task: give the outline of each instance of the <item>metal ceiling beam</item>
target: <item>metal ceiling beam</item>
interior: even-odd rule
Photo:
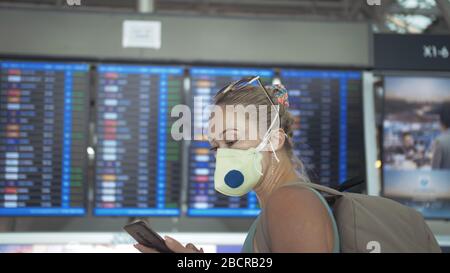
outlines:
[[[344,15],[347,19],[350,12],[350,10],[351,0],[343,0],[343,17]]]
[[[363,7],[364,1],[358,0],[357,1],[353,1],[353,3],[348,16],[349,19],[353,19],[357,16],[358,12],[360,12]]]
[[[322,8],[338,8],[342,6],[342,2],[334,0],[329,1],[325,0],[290,0],[292,1],[286,0],[202,0],[209,3],[213,3],[232,4],[236,5],[243,4],[259,5],[284,6],[298,6],[309,7],[316,6]],[[187,0],[187,2],[198,2],[198,0]],[[168,1],[164,0],[162,1]]]
[[[260,1],[256,2],[255,0],[238,1],[219,1],[215,0],[207,1],[165,0],[163,1],[157,1],[157,8],[158,12],[168,12],[172,13],[189,11],[194,13],[221,14],[245,14],[258,15],[263,14],[270,15],[274,14],[283,15],[304,15],[308,16],[312,15],[319,16],[319,15],[342,18],[342,14],[343,6],[338,2],[327,2],[317,1],[316,5],[311,1]],[[327,9],[323,5],[327,3],[333,3],[333,5],[326,5]]]
[[[342,9],[342,1],[330,1],[316,0],[304,1],[306,0],[298,1],[291,1],[281,0],[277,1],[271,0],[267,1],[257,0],[159,0],[157,5],[169,5],[171,4],[178,5],[226,5],[239,7],[240,6],[252,6],[256,7],[260,6],[283,7],[297,7],[310,8],[315,7],[323,9]]]
[[[137,11],[141,13],[153,13],[154,11],[154,0],[137,0]]]

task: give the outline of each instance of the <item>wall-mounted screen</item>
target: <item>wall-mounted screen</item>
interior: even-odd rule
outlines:
[[[383,195],[394,199],[419,210],[426,218],[450,218],[450,132],[449,128],[450,102],[450,77],[427,77],[385,76],[384,81],[384,108],[382,153],[383,161],[383,184],[382,191]]]
[[[89,103],[89,65],[74,63],[40,62],[1,61],[0,66],[0,216],[72,216],[85,214],[86,156]]]
[[[180,212],[182,143],[171,138],[171,127],[174,120],[171,116],[171,107],[182,103],[184,71],[182,67],[131,65],[100,64],[97,68],[96,133],[95,200],[94,214],[98,216],[178,216]]]
[[[304,162],[309,178],[313,182],[336,188],[345,180],[358,177],[364,179],[365,175],[365,164],[362,97],[362,77],[361,72],[353,71],[300,70],[281,70],[280,79],[287,89],[289,93],[290,111],[295,118],[294,138],[295,154]]]

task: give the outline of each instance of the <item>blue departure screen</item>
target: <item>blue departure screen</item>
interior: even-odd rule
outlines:
[[[280,75],[281,82],[285,85],[289,93],[290,111],[296,120],[294,131],[294,153],[304,162],[308,175],[312,182],[336,188],[347,179],[365,176],[365,166],[364,143],[362,101],[362,88],[361,73],[355,71],[281,70]]]
[[[0,63],[0,216],[72,216],[85,214],[86,149],[87,145],[89,66],[84,64],[5,61]]]
[[[96,133],[97,137],[96,150],[95,199],[94,214],[100,216],[176,216],[180,214],[181,173],[181,142],[173,140],[171,136],[171,127],[174,120],[170,115],[172,107],[182,103],[183,89],[183,68],[177,67],[103,64],[98,66],[97,101],[96,109],[97,113]]]

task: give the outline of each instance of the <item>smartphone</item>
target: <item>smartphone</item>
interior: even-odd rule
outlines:
[[[172,253],[174,252],[167,247],[163,238],[149,227],[143,220],[137,220],[133,222],[124,226],[123,229],[131,235],[138,243],[150,248],[152,248],[162,253]]]

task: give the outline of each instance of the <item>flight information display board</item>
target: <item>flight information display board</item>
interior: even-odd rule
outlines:
[[[204,141],[192,140],[189,148],[188,173],[188,207],[187,214],[190,216],[256,216],[259,212],[258,202],[255,193],[251,192],[245,196],[241,197],[229,197],[215,191],[214,186],[214,178],[215,160],[213,152],[209,150],[210,146],[206,138]],[[191,105],[194,105],[194,98],[211,104],[213,96],[224,86],[231,82],[247,76],[259,75],[264,84],[271,84],[274,72],[268,69],[243,68],[194,67],[190,70],[191,78]],[[200,109],[194,109],[194,124],[193,129],[194,135],[194,139],[201,139],[202,129],[207,121],[207,117],[199,113],[195,113]]]
[[[304,163],[311,181],[327,186],[338,188],[341,183],[350,178],[365,176],[365,165],[363,123],[362,100],[362,77],[361,72],[351,71],[331,71],[281,70],[280,79],[289,91],[290,111],[296,119],[294,134],[295,153]]]
[[[84,215],[86,211],[85,207],[86,155],[88,120],[88,110],[89,66],[85,64],[48,62],[1,61],[0,66],[0,216],[67,216]]]
[[[294,153],[302,159],[305,164],[309,177],[313,182],[337,188],[346,179],[365,176],[363,132],[362,105],[362,87],[361,72],[347,71],[299,70],[288,69],[279,71],[281,83],[285,85],[289,93],[290,111],[295,118],[294,131]],[[188,215],[193,216],[254,216],[259,214],[257,199],[253,191],[244,197],[228,197],[215,192],[213,180],[214,170],[214,156],[208,151],[209,142],[193,141],[190,147],[189,162]],[[207,68],[196,68],[191,71],[192,84],[192,96],[203,96],[210,98],[223,86],[233,80],[250,75],[259,75],[269,80],[274,76],[271,70]],[[200,132],[201,128],[194,128],[194,132]],[[264,84],[270,84],[270,80]]]
[[[175,141],[171,136],[171,127],[174,119],[170,117],[170,110],[174,106],[182,103],[184,73],[182,67],[102,64],[97,67],[98,79],[97,89],[96,160],[95,189],[95,200],[94,215],[102,216],[178,216],[180,212],[181,172],[181,141]]]

